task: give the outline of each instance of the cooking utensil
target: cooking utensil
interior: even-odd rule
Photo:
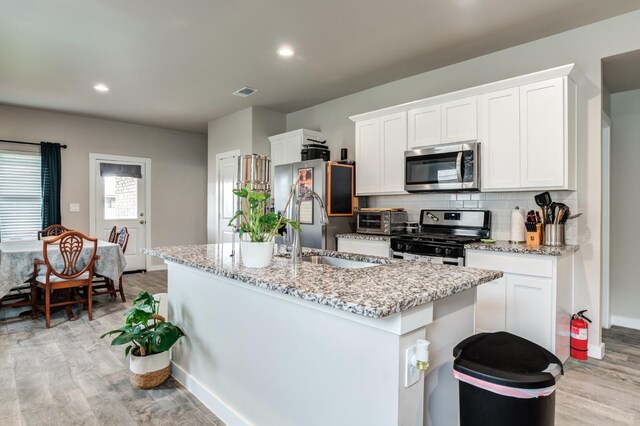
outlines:
[[[565,222],[562,222],[566,212],[566,210],[565,208],[561,208],[558,213],[558,215],[556,219],[556,224],[562,224]]]
[[[536,195],[535,196],[535,200],[537,204],[539,207],[548,206],[552,204],[552,200],[549,192],[543,192],[543,193]]]
[[[565,221],[566,222],[567,220],[571,220],[579,217],[583,215],[583,213],[579,213],[568,217]]]

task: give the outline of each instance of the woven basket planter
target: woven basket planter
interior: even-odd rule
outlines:
[[[140,389],[149,389],[158,386],[167,380],[171,372],[170,358],[169,351],[159,353],[143,357],[137,356],[132,353],[130,355],[130,381],[133,386]]]

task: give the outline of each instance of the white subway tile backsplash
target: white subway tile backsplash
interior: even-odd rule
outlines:
[[[534,196],[542,191],[525,191],[523,192],[499,192],[454,194],[440,193],[425,193],[394,196],[372,196],[368,198],[369,207],[403,207],[407,210],[410,221],[418,221],[420,210],[425,209],[480,209],[492,211],[492,238],[508,241],[510,233],[511,210],[517,206],[522,210],[524,216],[530,210],[538,211],[539,207],[535,204]],[[550,191],[551,196],[554,201],[567,204],[573,213],[577,213],[578,196],[576,192],[568,191]],[[579,221],[571,221],[567,223],[566,236],[567,244],[577,244],[577,240]]]

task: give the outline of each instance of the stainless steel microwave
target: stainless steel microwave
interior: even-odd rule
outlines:
[[[405,190],[409,192],[448,191],[480,191],[480,143],[475,141],[469,142],[441,145],[420,149],[405,151]]]

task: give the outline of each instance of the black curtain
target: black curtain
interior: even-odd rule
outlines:
[[[42,200],[42,229],[54,224],[61,224],[60,194],[61,186],[61,144],[55,143],[41,142],[41,178]]]

